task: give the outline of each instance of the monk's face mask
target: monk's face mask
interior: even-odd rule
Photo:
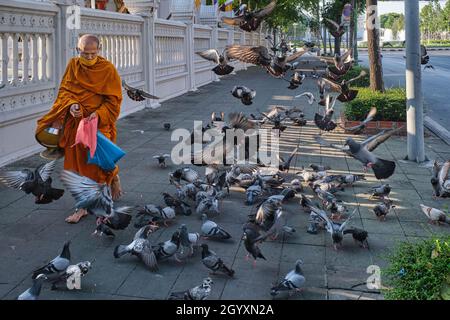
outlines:
[[[80,60],[78,61],[82,62],[80,63],[86,66],[90,66],[94,65],[97,61],[98,57],[96,56],[92,59],[86,59],[85,57],[81,56],[80,55]]]

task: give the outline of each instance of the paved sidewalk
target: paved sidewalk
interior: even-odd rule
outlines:
[[[442,208],[449,200],[433,201],[430,181],[430,169],[401,161],[407,151],[405,137],[391,139],[377,149],[376,153],[397,161],[396,173],[388,180],[392,187],[391,197],[397,206],[385,222],[379,222],[371,210],[378,202],[369,199],[366,191],[377,182],[371,173],[367,180],[348,189],[339,196],[352,208],[359,204],[359,211],[350,224],[369,231],[369,249],[363,249],[356,245],[350,237],[345,238],[343,248],[337,252],[333,250],[329,236],[324,230],[315,235],[306,234],[308,215],[300,207],[297,200],[285,205],[289,224],[298,230],[293,236],[263,243],[260,248],[268,261],[258,260],[255,268],[244,259],[245,249],[241,240],[242,226],[253,207],[243,205],[245,195],[241,189],[233,189],[231,196],[224,199],[220,216],[212,218],[230,232],[233,238],[228,242],[207,241],[211,249],[218,253],[236,272],[234,279],[213,275],[214,283],[210,299],[271,299],[270,290],[272,283],[280,280],[299,258],[303,259],[306,281],[305,290],[289,299],[381,299],[380,295],[371,292],[363,285],[352,287],[365,282],[368,276],[365,269],[370,265],[386,265],[383,257],[397,241],[416,241],[433,233],[449,233],[449,226],[430,226],[418,207],[420,203]],[[34,197],[0,186],[0,299],[12,299],[31,285],[31,271],[58,255],[65,241],[71,240],[72,262],[95,259],[92,269],[82,281],[82,289],[51,291],[46,285],[41,292],[42,299],[165,299],[171,291],[186,289],[199,284],[208,273],[198,254],[182,265],[172,260],[160,263],[159,273],[150,272],[134,257],[113,258],[113,249],[118,244],[130,242],[136,230],[132,225],[125,231],[117,231],[115,240],[90,236],[95,227],[94,217],[90,216],[75,225],[66,224],[63,219],[73,211],[74,200],[67,192],[60,200],[51,204],[38,206],[34,204]],[[173,193],[176,189],[168,183],[168,173],[177,168],[173,164],[165,169],[158,168],[152,156],[159,152],[169,153],[176,142],[170,142],[171,132],[163,130],[163,123],[170,122],[173,128],[192,128],[194,120],[209,120],[212,111],[243,111],[247,114],[266,109],[271,105],[303,105],[307,119],[312,120],[317,107],[307,105],[305,100],[293,101],[292,96],[306,90],[316,93],[315,80],[308,79],[302,87],[294,91],[288,90],[286,82],[271,78],[258,68],[250,68],[201,88],[196,92],[186,94],[163,103],[160,109],[140,111],[118,121],[118,145],[128,153],[119,163],[121,168],[120,174],[125,194],[118,205],[163,204],[161,192]],[[293,172],[312,163],[329,164],[332,168],[331,173],[363,173],[361,164],[338,152],[319,147],[312,138],[318,130],[310,120],[305,128],[289,127],[282,135],[282,151],[291,152],[300,137],[302,141]],[[190,217],[179,216],[173,225],[152,235],[152,239],[166,241],[181,223],[186,223],[190,232],[200,232],[201,218],[194,212]],[[426,139],[426,155],[432,159],[446,160],[450,159],[450,148],[439,139],[433,136]],[[253,105],[247,107],[231,96],[230,89],[239,83],[258,90]],[[8,168],[35,167],[44,161],[36,155],[12,164]],[[323,135],[327,139],[342,143],[347,136],[337,131]],[[311,191],[306,187],[306,195],[312,196]]]

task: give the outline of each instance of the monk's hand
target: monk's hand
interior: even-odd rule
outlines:
[[[97,113],[95,112],[93,112],[88,118],[88,120],[92,120],[96,118],[97,117]]]
[[[77,118],[82,117],[82,112],[79,105],[77,104],[72,104],[70,108],[70,112],[73,117]]]

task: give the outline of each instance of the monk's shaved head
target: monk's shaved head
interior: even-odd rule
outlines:
[[[78,44],[78,48],[82,49],[86,47],[88,45],[93,45],[95,44],[98,49],[100,45],[100,42],[98,38],[98,37],[92,34],[85,34],[79,38]]]

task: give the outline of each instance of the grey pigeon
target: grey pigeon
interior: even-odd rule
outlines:
[[[200,52],[196,52],[198,55],[207,60],[214,62],[216,65],[212,70],[215,74],[220,75],[226,75],[230,73],[234,70],[234,67],[233,67],[228,64],[229,60],[228,59],[225,51],[223,51],[221,55],[217,49],[209,49]]]
[[[64,170],[61,175],[61,181],[73,196],[76,202],[75,207],[78,209],[85,209],[90,213],[97,215],[97,226],[103,224],[115,230],[124,230],[131,222],[133,207],[123,206],[118,208],[114,208],[114,204],[112,199],[110,187],[105,183],[99,183],[85,176],[81,176],[74,172],[66,170]]]
[[[334,112],[334,107],[336,100],[336,98],[332,104],[331,102],[332,98],[328,95],[325,101],[325,107],[326,107],[324,115],[320,115],[319,113],[315,113],[314,120],[315,123],[317,127],[321,130],[327,131],[327,132],[331,131],[335,129],[337,125],[336,124],[332,119]]]
[[[143,207],[136,215],[135,227],[140,228],[148,224],[157,224],[162,222],[167,228],[169,222],[174,221],[176,215],[174,209],[170,207],[165,207],[157,206],[152,204],[148,204]]]
[[[44,274],[40,274],[33,280],[33,284],[31,288],[29,288],[18,296],[16,300],[38,300],[44,281],[48,279],[47,278]]]
[[[64,190],[51,187],[52,181],[51,175],[56,167],[56,160],[53,161],[40,165],[33,171],[28,169],[24,169],[20,171],[6,171],[0,172],[0,181],[9,187],[17,190],[21,190],[28,194],[32,193],[35,197],[35,204],[46,204],[59,199],[64,194]]]
[[[60,273],[65,271],[70,264],[71,255],[70,252],[70,240],[64,244],[61,254],[56,257],[44,266],[38,269],[33,272],[32,279],[36,279],[38,275],[43,274],[48,278],[52,276],[58,276]]]
[[[371,197],[375,197],[384,199],[384,198],[388,197],[391,191],[391,188],[389,184],[381,184],[383,185],[376,186],[371,188],[370,193],[371,191]]]
[[[202,249],[202,263],[209,269],[213,271],[213,275],[217,272],[221,272],[231,277],[233,277],[235,271],[227,267],[224,263],[220,257],[218,257],[216,253],[210,250],[207,244],[203,244],[201,245]]]
[[[171,184],[177,184],[181,183],[181,180],[187,181],[188,183],[192,183],[198,180],[200,177],[199,173],[193,169],[188,167],[184,167],[176,170],[173,172],[169,174],[169,180]]]
[[[443,198],[450,197],[450,174],[449,176],[450,168],[450,159],[444,163],[442,165],[435,161],[433,168],[433,175],[431,179],[431,183],[433,187],[434,191],[434,196]]]
[[[88,273],[92,266],[92,263],[89,261],[83,261],[78,263],[77,264],[68,266],[64,273],[59,276],[59,277],[55,279],[50,281],[52,284],[51,290],[55,290],[58,289],[57,285],[62,282],[66,288],[67,286],[67,282],[69,278],[76,274],[81,277],[83,277]]]
[[[187,258],[188,257],[193,255],[194,251],[194,246],[197,246],[200,239],[200,237],[199,233],[189,233],[186,225],[182,224],[179,228],[180,236],[180,251],[176,253],[176,256],[178,260],[182,260]]]
[[[250,105],[254,102],[252,100],[254,99],[256,95],[256,91],[248,88],[244,86],[234,86],[231,92],[234,97],[240,99],[243,104],[246,105]]]
[[[396,207],[393,205],[393,201],[389,199],[383,199],[383,202],[377,205],[373,210],[375,214],[379,220],[385,220],[387,215],[393,207],[394,208]]]
[[[285,171],[289,171],[290,167],[292,161],[294,156],[297,154],[299,146],[297,144],[297,147],[291,152],[289,156],[286,160],[277,154],[278,160],[280,161],[279,166],[279,170],[284,172]]]
[[[208,277],[203,280],[202,284],[190,289],[180,292],[172,292],[169,297],[168,300],[206,300],[210,294],[211,292],[213,281],[212,279]]]
[[[192,214],[192,211],[189,204],[184,201],[181,200],[176,197],[164,192],[162,194],[166,205],[173,208],[174,209],[176,214],[182,214],[188,216]]]
[[[371,152],[397,132],[403,128],[398,128],[400,129],[385,130],[376,135],[373,136],[360,143],[356,142],[351,138],[347,138],[344,146],[335,145],[326,141],[318,136],[315,137],[316,141],[325,146],[340,150],[363,163],[364,168],[372,168],[377,179],[387,179],[394,173],[396,165],[394,161],[385,160],[378,157]]]
[[[352,234],[352,236],[355,242],[359,243],[363,248],[367,248],[368,246],[367,237],[368,239],[368,232],[364,230],[354,227],[353,227],[343,231],[343,234]]]
[[[301,260],[297,260],[295,265],[295,269],[287,273],[283,280],[271,289],[271,295],[274,296],[278,295],[282,291],[286,291],[290,292],[292,290],[300,291],[304,284],[306,280],[304,276],[302,271],[301,266],[304,262]]]
[[[152,157],[157,160],[158,160],[158,164],[160,168],[166,168],[167,166],[166,162],[164,161],[168,158],[170,158],[170,155],[168,154],[159,154]]]
[[[262,242],[266,237],[265,235],[261,235],[258,229],[258,226],[251,222],[247,222],[243,228],[244,231],[243,236],[244,244],[245,248],[248,253],[246,257],[247,260],[250,254],[254,258],[253,264],[255,265],[256,259],[260,258],[266,260],[259,247],[258,248],[258,243]]]
[[[231,238],[231,235],[216,223],[214,221],[208,220],[207,214],[203,214],[202,217],[201,235],[206,238],[210,239],[221,240],[226,240]]]
[[[366,127],[369,122],[373,120],[377,113],[377,111],[376,107],[372,107],[366,117],[364,121],[362,121],[359,125],[352,127],[347,127],[347,128],[340,126],[342,128],[353,133],[354,134],[360,134]]]

